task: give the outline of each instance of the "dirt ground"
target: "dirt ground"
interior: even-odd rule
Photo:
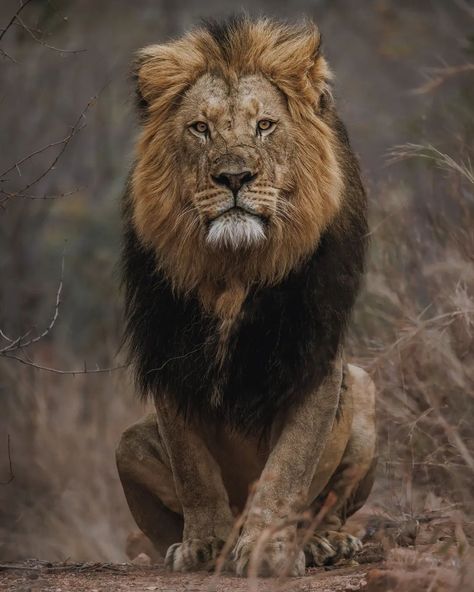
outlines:
[[[177,574],[163,569],[162,564],[146,566],[129,563],[114,564],[108,563],[53,563],[37,560],[0,564],[0,591],[19,592],[191,592],[323,592],[474,592],[474,550],[465,539],[465,544],[460,554],[460,546],[451,544],[394,546],[390,549],[379,542],[367,542],[355,561],[331,567],[309,569],[304,577],[285,579],[244,579],[229,575],[216,576],[207,573]]]
[[[462,529],[458,523],[457,535],[452,516],[435,516],[418,521],[414,532],[413,520],[396,523],[385,520],[382,531],[377,525],[374,536],[365,542],[363,550],[356,556],[357,560],[340,565],[309,569],[304,577],[287,579],[260,579],[253,581],[229,575],[216,576],[205,573],[183,574],[171,573],[163,568],[162,558],[158,556],[151,560],[152,551],[146,547],[148,540],[136,534],[129,537],[128,556],[136,558],[130,563],[74,563],[69,560],[55,563],[34,559],[0,564],[0,591],[19,592],[218,592],[348,592],[352,591],[377,592],[474,592],[474,549],[470,543],[474,538],[473,524],[465,523]],[[349,520],[346,526],[359,536],[362,527],[366,532],[374,528],[374,523],[362,512]],[[138,561],[143,550],[149,550],[146,564]]]
[[[0,590],[12,592],[129,592],[133,591],[180,592],[246,592],[252,589],[250,581],[230,576],[222,576],[218,578],[205,574],[196,574],[186,575],[169,573],[161,568],[140,568],[125,564],[45,564],[31,561],[20,564],[0,565]],[[336,568],[330,570],[320,569],[310,570],[305,577],[282,581],[267,579],[258,579],[256,591],[309,592],[341,592],[363,590],[366,585],[366,577],[368,570],[375,568],[374,563]]]

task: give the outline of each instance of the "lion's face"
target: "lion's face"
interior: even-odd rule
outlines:
[[[206,285],[249,285],[253,283],[274,283],[283,277],[315,249],[322,233],[340,208],[342,196],[342,181],[329,87],[330,72],[319,50],[320,35],[312,24],[290,27],[264,20],[254,22],[243,20],[221,33],[210,28],[198,29],[171,43],[147,47],[140,53],[136,71],[138,97],[143,119],[131,183],[130,208],[133,224],[142,243],[155,251],[158,264],[176,287],[187,290]]]
[[[291,172],[295,146],[291,121],[284,97],[270,82],[260,75],[245,76],[232,85],[211,74],[206,74],[187,92],[177,112],[175,124],[177,176],[182,179],[183,192],[190,207],[198,218],[207,243],[215,248],[229,248],[234,250],[256,246],[269,238],[276,220],[290,215],[290,195],[294,182]]]

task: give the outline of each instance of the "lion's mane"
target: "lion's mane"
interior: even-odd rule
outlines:
[[[337,115],[329,88],[330,72],[320,52],[320,38],[312,25],[290,27],[265,20],[256,22],[240,19],[201,28],[168,45],[154,46],[141,52],[136,70],[142,125],[135,164],[127,187],[124,209],[125,237],[123,255],[123,274],[126,291],[127,338],[141,393],[170,398],[180,411],[193,418],[220,419],[242,431],[259,431],[269,426],[279,412],[284,411],[319,385],[338,350],[359,287],[367,241],[366,200],[357,165],[344,127]],[[155,138],[165,138],[171,133],[173,113],[183,93],[203,74],[210,71],[230,80],[249,73],[262,73],[284,93],[292,119],[299,128],[299,154],[294,218],[276,230],[263,249],[239,262],[239,277],[247,283],[239,319],[229,336],[225,359],[219,353],[220,318],[204,307],[198,287],[216,279],[231,282],[236,263],[228,253],[209,256],[178,206],[179,178],[172,152]],[[299,54],[312,56],[307,61],[299,59]]]

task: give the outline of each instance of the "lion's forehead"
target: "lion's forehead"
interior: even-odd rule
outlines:
[[[281,117],[286,114],[286,105],[278,90],[263,75],[251,75],[243,77],[235,82],[230,82],[212,74],[205,74],[196,81],[186,94],[181,105],[181,111],[188,120],[201,118],[223,127],[234,127],[256,119],[261,116],[274,116]]]

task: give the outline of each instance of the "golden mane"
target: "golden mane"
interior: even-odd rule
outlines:
[[[332,78],[326,62],[320,54],[320,34],[313,23],[290,26],[266,20],[253,21],[241,19],[218,31],[212,25],[194,30],[176,41],[143,49],[138,56],[136,74],[139,96],[146,106],[146,114],[138,141],[136,165],[132,174],[130,195],[131,219],[140,240],[156,253],[157,261],[175,288],[181,291],[189,291],[198,288],[201,295],[216,291],[215,285],[244,286],[244,291],[252,284],[272,284],[280,280],[316,248],[321,234],[333,220],[341,206],[343,182],[337,137],[330,118],[319,113],[322,100],[329,95],[328,81]],[[169,138],[175,135],[174,114],[181,97],[205,73],[217,75],[231,84],[243,76],[261,73],[284,94],[294,124],[298,157],[295,164],[295,188],[292,197],[291,216],[277,222],[264,244],[245,253],[211,250],[202,239],[202,230],[185,202],[186,187],[182,187],[178,167]]]

